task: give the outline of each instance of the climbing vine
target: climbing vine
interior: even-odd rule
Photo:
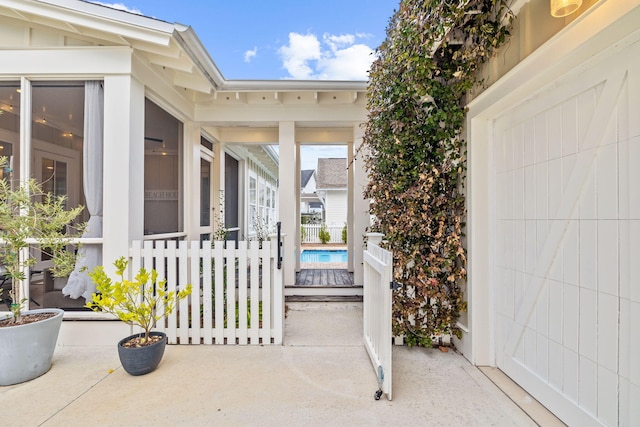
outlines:
[[[394,295],[393,314],[395,335],[404,335],[409,345],[431,346],[431,337],[440,334],[461,335],[457,322],[459,313],[466,310],[462,287],[466,279],[466,255],[462,240],[465,226],[465,142],[462,137],[465,116],[464,95],[478,83],[478,68],[508,39],[508,29],[512,16],[504,0],[404,0],[388,23],[386,39],[377,50],[377,58],[371,68],[368,89],[368,120],[366,124],[362,151],[370,180],[364,195],[371,200],[371,212],[375,219],[371,230],[385,234],[385,244],[394,254],[394,280],[402,284]]]

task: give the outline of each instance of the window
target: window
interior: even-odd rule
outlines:
[[[182,156],[182,123],[155,104],[147,99],[145,105],[145,132],[144,193],[144,229],[145,235],[172,233],[183,231]]]
[[[264,179],[260,179],[259,184],[259,203],[258,210],[259,208],[258,217],[258,225],[262,230],[266,224],[265,206],[266,200],[266,184]]]
[[[58,196],[64,195],[67,199],[67,209],[80,205],[84,206],[82,217],[76,221],[89,221],[102,210],[102,193],[103,97],[102,81],[33,81],[31,85],[31,150],[29,154],[31,162],[31,176],[41,183],[44,190]],[[51,262],[37,250],[34,254],[37,262],[32,271],[30,293],[31,307],[58,307],[74,310],[81,309],[85,303],[84,298],[73,299],[62,295],[63,292],[78,296],[87,290],[91,290],[92,283],[87,275],[81,273],[85,268],[90,271],[101,263],[101,245],[87,244],[81,248],[75,272],[68,278],[52,278],[47,272]],[[103,231],[94,224],[94,229],[87,229],[88,237],[100,237]],[[25,173],[20,173],[19,179],[26,179]],[[29,91],[21,91],[22,97]],[[14,165],[19,164],[14,157]]]

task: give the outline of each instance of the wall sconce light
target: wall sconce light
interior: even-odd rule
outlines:
[[[550,7],[551,15],[557,18],[564,17],[573,13],[582,5],[582,0],[550,0]]]

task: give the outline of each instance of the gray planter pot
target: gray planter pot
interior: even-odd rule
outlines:
[[[138,348],[132,348],[124,347],[123,344],[133,338],[143,335],[144,334],[135,334],[121,340],[118,344],[118,352],[121,363],[126,372],[133,376],[143,375],[151,372],[156,369],[162,359],[167,341],[166,333],[152,331],[149,336],[162,336],[161,340],[151,345]]]
[[[42,375],[50,369],[64,312],[63,310],[51,308],[27,311],[22,314],[43,313],[57,313],[54,317],[30,324],[0,328],[0,386],[12,385],[30,380]],[[11,317],[11,314],[0,316],[0,320]]]

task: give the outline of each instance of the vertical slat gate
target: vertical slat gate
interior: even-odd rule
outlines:
[[[262,251],[263,263],[264,268],[262,278],[263,278],[262,291],[263,320],[261,341],[267,345],[271,344],[271,296],[271,275],[274,267],[272,261],[275,262],[270,255],[269,245],[263,245]],[[271,253],[276,254],[273,251]]]
[[[213,319],[214,311],[213,306],[214,302],[212,296],[213,289],[212,286],[212,263],[213,257],[211,245],[204,245],[202,249],[202,283],[203,333],[203,344],[213,344]]]
[[[379,247],[376,241],[380,241],[380,236],[373,233],[369,235],[368,247],[364,252],[363,328],[365,345],[378,379],[379,389],[375,394],[375,398],[379,399],[381,393],[386,394],[388,399],[392,400],[392,325],[391,318],[393,263],[392,253]]]
[[[227,241],[225,255],[227,261],[226,266],[226,271],[227,275],[226,280],[226,298],[227,302],[226,323],[225,331],[226,331],[227,344],[236,344],[236,309],[236,294],[234,285],[236,280],[236,270],[235,268],[236,260],[235,241]]]
[[[129,276],[134,276],[141,267],[157,270],[159,280],[166,279],[166,291],[174,295],[189,283],[194,287],[191,296],[177,303],[174,312],[158,323],[156,329],[167,333],[169,344],[281,345],[283,340],[284,314],[284,299],[282,273],[277,268],[276,252],[277,242],[265,241],[261,248],[259,242],[233,242],[161,241],[132,242]],[[158,307],[159,314],[164,311],[164,307]]]
[[[247,314],[247,258],[248,254],[246,241],[240,241],[238,245],[238,271],[239,275],[238,279],[238,323],[238,344],[243,345],[248,345]]]
[[[215,306],[214,310],[215,320],[215,344],[221,345],[225,343],[224,338],[224,318],[225,302],[224,295],[225,291],[224,286],[224,244],[221,240],[214,243],[215,247],[215,262],[214,266],[215,270]]]
[[[190,245],[190,253],[189,278],[187,283],[191,283],[193,287],[189,303],[191,307],[190,325],[191,337],[190,344],[201,344],[201,317],[200,310],[202,306],[201,303],[201,293],[203,288],[201,284],[200,263],[201,258],[200,253],[200,242],[196,241],[192,241]]]
[[[259,244],[251,244],[249,252],[251,261],[250,282],[250,311],[251,315],[249,329],[250,340],[252,344],[257,344],[260,340],[260,318],[259,314],[260,298],[260,280],[259,282],[261,264],[259,248]]]
[[[183,344],[189,344],[189,298],[186,298],[177,303],[176,302],[178,318],[178,334],[179,342]],[[178,247],[178,278],[178,289],[182,289],[189,283],[188,272],[188,242],[184,241],[180,241]],[[198,293],[199,286],[196,284],[194,292]]]

